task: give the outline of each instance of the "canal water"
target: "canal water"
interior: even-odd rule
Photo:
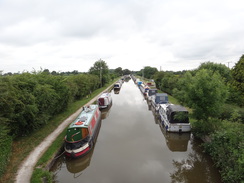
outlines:
[[[198,141],[189,133],[180,134],[166,133],[164,128],[159,125],[157,120],[154,115],[139,89],[131,79],[127,82],[124,82],[120,91],[112,91],[113,104],[109,111],[103,111],[100,131],[94,149],[87,156],[73,160],[68,159],[62,155],[56,162],[51,170],[54,174],[54,182],[59,183],[147,183],[221,183],[219,172],[213,166],[211,159],[203,153]]]

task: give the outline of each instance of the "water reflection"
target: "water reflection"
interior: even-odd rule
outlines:
[[[167,146],[168,147],[170,151],[175,152],[182,152],[187,151],[188,144],[191,136],[191,133],[173,133],[167,132],[165,128],[161,125],[159,125],[162,132],[165,138]]]
[[[203,148],[199,147],[199,141],[195,139],[192,139],[191,142],[193,150],[188,156],[187,159],[179,160],[173,160],[173,165],[175,169],[175,171],[174,172],[170,174],[171,180],[172,178],[171,183],[186,183],[190,182],[195,183],[193,182],[202,183],[221,183],[221,178],[218,172],[215,171],[217,171],[213,166],[212,162],[209,156],[204,155],[202,152]]]
[[[119,94],[120,93],[120,89],[112,89],[114,90],[114,94]]]
[[[100,109],[101,113],[101,118],[102,120],[107,118],[109,116],[110,110],[112,106],[112,102],[111,104],[108,108],[102,109]]]
[[[81,158],[76,159],[66,158],[65,159],[66,167],[69,172],[73,174],[74,174],[74,178],[75,178],[79,177],[82,173],[82,171],[86,169],[90,164],[91,159],[93,154],[94,149],[92,150],[85,156]]]

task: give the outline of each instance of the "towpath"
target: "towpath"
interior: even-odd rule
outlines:
[[[16,175],[15,182],[18,183],[26,183],[30,182],[31,177],[35,166],[37,162],[43,154],[50,146],[58,136],[78,115],[82,110],[83,105],[80,109],[79,109],[65,120],[57,127],[57,129],[50,134],[34,149],[22,163],[20,166],[20,167],[17,172],[17,177]],[[86,104],[84,105],[89,105],[96,101],[99,96],[105,91],[112,87],[112,85],[106,89],[91,100]]]

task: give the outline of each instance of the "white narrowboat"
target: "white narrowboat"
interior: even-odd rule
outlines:
[[[114,85],[114,89],[120,89],[122,85],[122,82],[121,81],[117,81]]]
[[[114,84],[114,89],[120,89],[121,88],[121,84],[117,82]]]
[[[97,100],[98,106],[99,104],[99,109],[102,109],[107,108],[111,105],[112,101],[112,97],[110,92],[106,92],[108,93],[103,93],[102,96],[101,94]]]
[[[149,89],[148,92],[147,100],[150,102],[151,102],[154,95],[156,95],[157,91],[157,89]]]
[[[160,104],[159,109],[159,114],[161,122],[161,124],[165,126],[165,129],[169,132],[190,132],[191,130],[191,128],[188,115],[189,114],[187,109],[184,107],[180,105],[170,104]]]

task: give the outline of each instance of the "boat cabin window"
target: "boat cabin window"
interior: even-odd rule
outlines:
[[[82,139],[83,139],[87,136],[88,136],[89,133],[87,128],[82,128]]]
[[[169,120],[170,123],[189,123],[189,121],[188,112],[183,111],[179,111],[177,112],[172,112],[170,115],[168,112],[167,116]]]

